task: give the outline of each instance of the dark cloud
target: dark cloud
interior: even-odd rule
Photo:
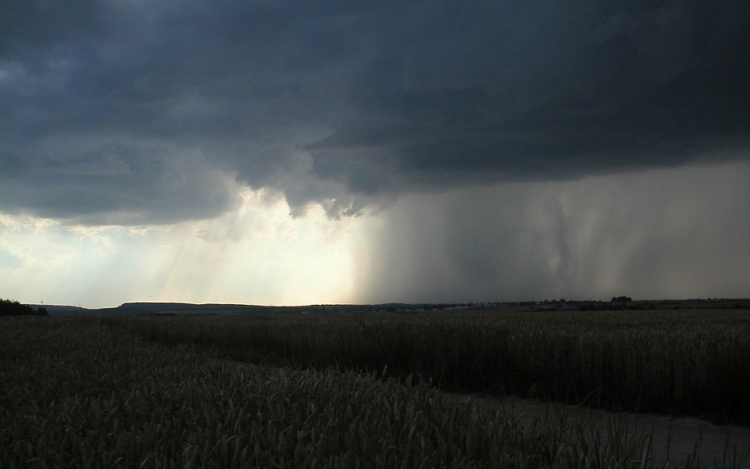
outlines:
[[[215,216],[232,205],[232,180],[285,193],[294,213],[303,213],[308,204],[321,203],[332,216],[357,214],[365,207],[403,193],[501,181],[579,178],[591,174],[682,164],[707,155],[747,156],[750,121],[750,6],[745,2],[599,2],[592,4],[560,0],[526,2],[446,1],[426,2],[238,1],[202,2],[85,0],[54,2],[10,0],[0,5],[0,209],[82,220],[138,223]]]
[[[235,182],[224,173],[211,165],[199,150],[169,147],[159,143],[148,145],[76,138],[71,142],[61,138],[44,140],[30,147],[28,153],[22,154],[10,176],[3,178],[0,187],[0,200],[4,201],[4,212],[19,212],[33,208],[34,214],[44,217],[68,219],[75,223],[92,224],[126,224],[171,223],[183,220],[209,218],[230,209],[237,201]]]
[[[2,42],[0,42],[0,50],[4,54],[22,54],[30,49],[49,47],[61,42],[72,41],[83,41],[96,38],[104,33],[105,29],[101,16],[102,6],[98,0],[67,0],[59,2],[53,2],[42,0],[5,1],[0,7],[0,29],[2,33]]]
[[[450,10],[423,20],[430,25],[450,24],[438,37],[406,34],[380,53],[388,58],[374,63],[356,86],[352,100],[360,112],[318,147],[312,147],[321,176],[356,179],[358,172],[326,172],[327,167],[351,166],[361,151],[369,161],[375,148],[383,165],[398,172],[388,183],[409,187],[428,173],[455,174],[456,179],[494,172],[497,179],[579,177],[588,173],[683,163],[702,153],[747,145],[747,130],[750,126],[750,88],[743,78],[750,70],[748,56],[742,52],[750,44],[749,7],[737,4],[736,10],[694,3],[603,4],[593,8],[558,1],[505,10],[501,21],[488,24],[476,18],[502,18],[483,4]]]

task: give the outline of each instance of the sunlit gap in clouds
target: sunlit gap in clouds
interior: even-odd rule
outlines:
[[[0,219],[0,297],[9,297],[30,303],[71,304],[89,307],[109,307],[128,301],[162,301],[234,303],[286,305],[321,303],[341,303],[350,301],[353,288],[351,256],[361,241],[358,219],[329,220],[321,207],[311,207],[304,217],[291,218],[286,202],[279,199],[271,200],[264,191],[242,191],[241,202],[234,210],[214,219],[185,222],[167,226],[105,227],[67,226],[56,221],[4,215]]]

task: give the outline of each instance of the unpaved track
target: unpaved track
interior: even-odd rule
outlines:
[[[660,464],[665,462],[680,463],[688,458],[698,456],[701,467],[750,468],[750,428],[738,426],[720,426],[700,419],[665,415],[649,414],[617,413],[557,403],[547,403],[535,400],[510,397],[499,398],[482,395],[467,395],[451,394],[453,398],[462,401],[468,401],[475,405],[487,406],[487,410],[495,410],[499,407],[511,411],[528,429],[538,418],[554,420],[571,419],[575,422],[584,422],[590,436],[606,443],[606,438],[615,433],[611,431],[612,425],[616,425],[630,432],[641,432],[645,437],[650,439],[650,451],[655,463]]]

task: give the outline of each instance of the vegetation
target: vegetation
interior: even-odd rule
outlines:
[[[693,415],[712,419],[720,423],[750,424],[750,401],[746,400],[750,382],[750,315],[746,310],[696,311],[670,311],[644,312],[427,313],[423,314],[323,314],[229,317],[155,318],[124,318],[108,320],[111,327],[122,328],[164,343],[189,343],[220,351],[231,358],[252,362],[376,372],[386,369],[391,377],[413,376],[448,391],[478,391],[587,404],[611,409]]]
[[[184,345],[169,347],[117,331],[113,326],[91,318],[3,318],[0,330],[0,468],[70,467],[95,468],[162,467],[250,468],[255,467],[303,468],[359,467],[364,468],[544,468],[608,468],[697,467],[694,458],[677,465],[654,465],[646,435],[626,431],[614,421],[601,424],[604,435],[586,433],[586,423],[563,413],[525,423],[501,408],[491,411],[455,400],[426,385],[403,384],[378,376],[333,370],[305,370],[246,364],[221,358],[218,354]],[[177,318],[175,325],[201,323]],[[159,327],[159,323],[131,322]]]
[[[229,317],[150,317],[70,318],[0,317],[0,468],[70,467],[123,468],[133,467],[440,468],[618,468],[701,467],[698,450],[683,460],[655,460],[647,428],[632,428],[619,416],[557,410],[522,416],[503,406],[456,398],[445,390],[483,390],[624,407],[638,406],[673,413],[679,410],[721,418],[747,415],[750,323],[747,311],[620,312],[360,314],[308,314]],[[750,449],[731,450],[728,440],[724,460],[711,467],[747,467]]]
[[[0,299],[0,316],[10,316],[31,315],[48,316],[47,308],[41,307],[34,309],[27,305],[24,305],[16,301]]]

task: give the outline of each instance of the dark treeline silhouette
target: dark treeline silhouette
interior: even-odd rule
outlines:
[[[626,303],[632,302],[632,298],[627,296],[620,296],[618,297],[613,297],[611,300],[611,302],[615,302]]]
[[[48,311],[43,307],[39,307],[35,309],[27,305],[22,304],[16,301],[0,299],[0,316],[17,316],[26,315],[45,316],[49,315]]]

